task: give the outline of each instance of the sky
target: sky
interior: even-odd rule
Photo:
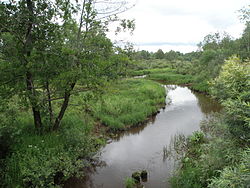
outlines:
[[[111,33],[110,35],[114,40],[119,39],[133,43],[136,50],[146,50],[154,52],[161,48],[165,52],[172,50],[179,51],[185,53],[197,50],[197,44],[202,41],[205,36],[217,32],[227,32],[234,38],[238,38],[242,33],[244,28],[244,24],[240,22],[238,10],[250,4],[250,0],[135,0],[136,2],[135,6],[124,13],[123,12],[120,16],[127,19],[135,19],[136,28],[133,35],[127,34],[121,34],[117,36],[118,38],[114,39],[115,37]]]

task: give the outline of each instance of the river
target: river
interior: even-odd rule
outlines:
[[[163,153],[163,148],[169,145],[172,137],[177,134],[189,135],[193,132],[200,129],[199,125],[201,120],[209,116],[214,112],[220,111],[221,107],[218,103],[207,96],[192,91],[186,87],[176,86],[172,86],[165,86],[167,94],[165,108],[161,109],[159,113],[146,124],[142,126],[134,128],[119,135],[119,138],[113,140],[103,148],[101,150],[99,155],[101,161],[103,161],[103,165],[95,168],[95,170],[88,174],[88,178],[82,179],[76,179],[69,181],[65,187],[80,188],[120,188],[124,187],[124,179],[131,176],[134,171],[143,170],[143,169],[147,170],[149,174],[148,181],[142,183],[147,188],[164,188],[169,187],[168,180],[175,167],[174,161],[169,159],[165,159]]]

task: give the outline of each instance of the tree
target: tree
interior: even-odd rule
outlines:
[[[58,129],[69,103],[70,97],[73,93],[83,91],[96,89],[105,80],[113,79],[121,69],[120,68],[119,54],[115,52],[112,42],[106,36],[107,26],[110,21],[117,21],[116,13],[127,10],[127,2],[123,1],[105,1],[83,0],[76,3],[66,0],[59,0],[55,1],[41,0],[34,1],[30,0],[21,0],[16,2],[2,3],[0,7],[0,19],[5,21],[0,23],[0,59],[1,63],[0,68],[1,79],[0,77],[1,97],[5,99],[17,95],[31,107],[33,114],[34,122],[36,129],[42,129],[46,121],[54,130]],[[122,20],[121,27],[129,29],[134,27],[133,22]],[[60,110],[53,110],[53,102],[57,100],[61,100],[61,105],[57,108]],[[77,83],[81,86],[76,91],[75,87]],[[75,20],[79,16],[79,21]]]
[[[142,50],[135,53],[135,59],[139,59],[148,60],[152,57],[151,56],[150,52],[149,52],[145,50]]]
[[[242,36],[239,40],[240,45],[239,48],[239,50],[240,48],[239,53],[243,59],[249,58],[250,56],[250,22],[247,22],[246,25],[246,27],[243,32]]]
[[[156,59],[164,59],[165,55],[163,51],[160,49],[156,52],[155,53],[154,55]]]
[[[181,53],[179,52],[175,52],[177,51],[170,50],[170,51],[165,53],[165,58],[170,61],[173,61],[178,59],[181,55]]]

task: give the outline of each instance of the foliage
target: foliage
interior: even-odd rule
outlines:
[[[164,59],[165,54],[164,53],[160,48],[155,54],[154,52],[154,57],[157,59]]]
[[[225,62],[219,75],[211,84],[211,92],[214,96],[219,98],[224,106],[228,115],[228,123],[233,134],[238,137],[246,141],[250,139],[250,116],[249,112],[250,102],[250,84],[249,80],[250,70],[250,61],[241,61],[238,57],[234,56]]]
[[[219,98],[223,100],[225,100],[229,98],[233,99],[237,99],[239,94],[244,93],[242,94],[246,94],[246,91],[249,91],[250,87],[249,82],[249,70],[250,62],[242,62],[238,57],[234,56],[229,59],[225,61],[225,63],[222,67],[222,69],[219,76],[212,82],[212,94]]]
[[[247,150],[241,153],[241,159],[240,163],[234,166],[227,167],[220,171],[220,177],[218,178],[214,177],[208,187],[213,188],[243,188],[249,186],[250,180],[250,151],[248,148]]]
[[[164,83],[171,84],[187,84],[192,82],[192,76],[188,75],[184,75],[176,73],[171,71],[166,71],[168,72],[160,73],[153,73],[148,75],[147,78],[152,79],[150,80],[154,80],[163,81]]]
[[[57,186],[70,177],[77,175],[83,175],[79,169],[86,167],[91,163],[87,160],[94,156],[97,149],[105,142],[92,134],[92,130],[94,122],[92,118],[84,112],[90,113],[99,119],[98,115],[102,115],[105,121],[105,117],[114,121],[114,123],[106,124],[115,130],[122,129],[145,120],[148,116],[157,111],[158,105],[165,102],[165,90],[160,85],[150,81],[135,79],[127,79],[111,84],[110,88],[100,97],[100,95],[90,91],[74,96],[69,106],[69,110],[63,120],[61,128],[55,132],[45,132],[38,135],[32,125],[32,120],[29,113],[24,111],[20,113],[20,106],[16,109],[18,113],[14,113],[15,119],[8,124],[5,121],[1,131],[0,139],[11,138],[10,143],[6,144],[7,152],[4,159],[1,163],[1,186],[8,187],[13,186],[30,187],[40,187]],[[12,110],[10,107],[10,112],[16,110],[14,105]],[[118,123],[122,124],[122,127],[117,127]],[[115,119],[118,115],[121,119]],[[76,86],[77,89],[82,86]],[[110,94],[116,94],[111,97]],[[11,122],[15,124],[10,126]]]
[[[190,75],[185,75],[177,73],[177,72],[175,69],[167,67],[168,68],[164,67],[166,68],[161,68],[147,69],[135,71],[132,72],[132,75],[136,75],[138,76],[142,75],[146,75],[146,78],[152,80],[161,81],[168,84],[183,84],[192,83],[193,77]]]
[[[0,3],[0,115],[0,144],[1,186],[8,187],[47,187],[54,186],[64,180],[76,174],[80,168],[84,167],[89,163],[86,159],[92,156],[102,141],[91,134],[93,122],[89,122],[85,113],[81,114],[71,109],[70,113],[65,112],[71,104],[71,96],[80,92],[93,91],[98,94],[99,89],[109,81],[125,75],[125,69],[130,60],[128,56],[121,48],[117,49],[106,35],[108,31],[108,23],[120,21],[119,29],[125,31],[134,29],[134,22],[129,20],[120,20],[115,14],[128,9],[128,2],[122,0],[112,1],[103,1],[83,0],[77,1],[59,0],[55,1],[37,0],[20,0],[18,1],[5,1]],[[87,108],[81,111],[87,112]],[[30,117],[33,116],[33,123]],[[87,107],[83,104],[82,108]]]

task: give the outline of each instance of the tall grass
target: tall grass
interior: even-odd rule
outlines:
[[[95,118],[99,119],[102,123],[108,127],[113,130],[123,130],[135,125],[145,120],[149,116],[155,113],[159,109],[159,105],[165,104],[165,89],[159,84],[148,80],[138,79],[127,79],[118,82],[112,86],[108,92],[102,96],[102,99],[97,102],[93,105],[93,113]]]
[[[148,75],[148,78],[152,80],[164,81],[164,83],[169,84],[187,84],[192,83],[192,76],[188,75],[176,74],[178,73],[170,72],[166,72],[164,73],[152,73]]]

